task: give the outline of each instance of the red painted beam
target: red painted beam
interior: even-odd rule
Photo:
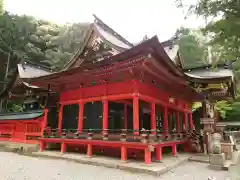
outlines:
[[[190,112],[191,112],[190,110],[182,108],[176,107],[175,105],[169,104],[164,102],[151,97],[146,95],[138,94],[140,95],[138,95],[140,99],[150,103],[152,102],[156,102],[154,103],[164,106],[162,107],[166,107],[177,110],[177,111]]]
[[[132,98],[133,94],[131,93],[126,94],[112,95],[98,97],[88,98],[83,99],[79,100],[64,101],[58,102],[63,105],[72,104],[79,103],[81,101],[85,102],[83,103],[92,102],[101,101],[105,99],[111,101],[117,100],[128,99]]]

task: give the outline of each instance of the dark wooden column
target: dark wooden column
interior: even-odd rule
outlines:
[[[127,121],[128,123],[127,117],[128,113],[127,115],[127,104],[125,102],[124,107],[124,128],[127,129]]]
[[[167,135],[169,134],[168,129],[169,129],[168,124],[168,108],[166,107],[164,107],[164,124],[163,124],[164,126],[163,130],[164,128],[164,134]]]
[[[154,102],[152,102],[151,105],[151,129],[155,131],[152,132],[152,134],[156,134],[156,107]]]
[[[193,112],[189,113],[189,117],[190,125],[190,129],[193,129],[193,124],[192,113]]]
[[[181,132],[180,123],[180,112],[177,111],[176,114],[176,129],[179,134]]]
[[[188,116],[187,112],[184,112],[184,121],[185,131],[189,130],[188,129]]]
[[[65,105],[61,104],[60,105],[59,111],[58,124],[58,128],[61,133],[62,130],[62,125],[63,111],[63,106]]]

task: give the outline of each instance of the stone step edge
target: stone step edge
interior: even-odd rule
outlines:
[[[181,164],[187,162],[187,159],[181,161],[175,164],[171,167],[166,166],[164,169],[158,171],[143,169],[144,168],[127,167],[122,165],[116,164],[117,165],[103,163],[99,162],[95,162],[87,160],[70,158],[66,157],[54,156],[41,154],[27,153],[18,153],[18,154],[31,157],[42,158],[53,159],[60,160],[64,160],[77,163],[90,165],[106,167],[107,168],[112,168],[126,171],[134,173],[140,173],[147,174],[155,176],[159,176],[171,170]]]

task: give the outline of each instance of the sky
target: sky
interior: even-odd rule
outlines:
[[[97,0],[4,0],[5,10],[15,14],[23,15],[24,14],[33,16],[37,18],[49,20],[59,24],[79,22],[93,22],[93,18],[92,14],[95,14],[108,25],[128,40],[133,43],[139,42],[146,35],[150,37],[157,35],[161,42],[168,39],[176,32],[174,31],[181,26],[192,28],[196,28],[203,25],[204,21],[192,16],[186,20],[184,20],[184,10],[176,8],[174,0]],[[187,3],[197,1],[195,0],[185,0]]]

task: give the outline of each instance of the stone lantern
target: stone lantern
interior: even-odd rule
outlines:
[[[205,125],[204,126],[204,130],[203,128],[204,133],[213,133],[214,131],[214,127],[213,129],[214,123],[215,122],[213,118],[201,118],[201,124]]]

